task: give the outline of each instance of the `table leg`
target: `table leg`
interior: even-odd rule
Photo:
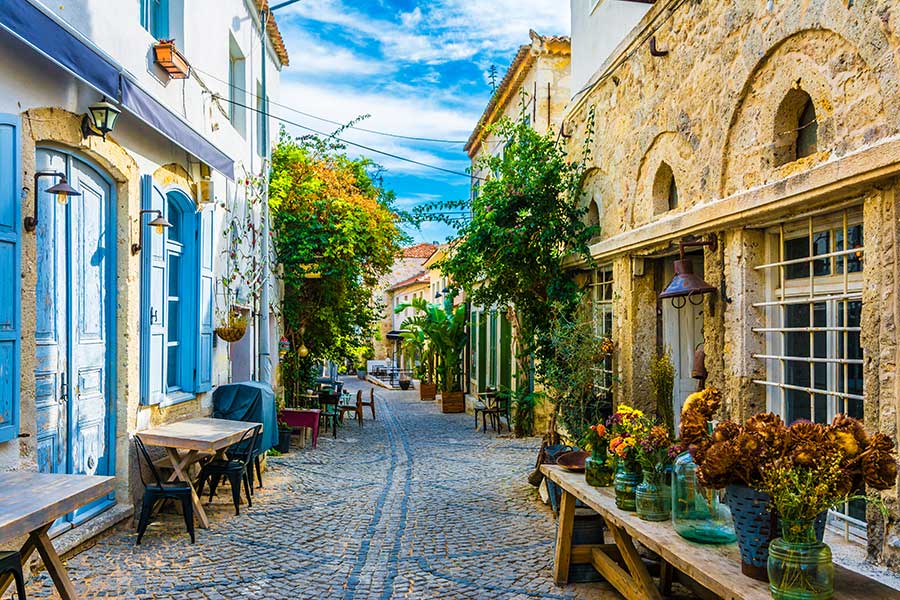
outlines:
[[[609,520],[605,520],[623,560],[628,569],[630,577],[629,579],[630,587],[638,593],[637,597],[648,600],[662,600],[662,596],[659,590],[655,585],[645,565],[638,554],[631,537],[625,530],[617,526]],[[621,588],[619,591],[625,593]]]
[[[209,521],[189,475],[186,471],[189,466],[196,461],[197,451],[192,450],[181,456],[176,448],[165,448],[166,452],[174,471],[170,481],[177,479],[185,483],[190,487],[195,513],[202,528],[209,528]]]
[[[48,525],[29,534],[29,539],[33,539],[35,547],[40,555],[47,570],[62,600],[76,600],[78,596],[63,564],[52,543],[47,534],[50,526]]]
[[[317,441],[319,433],[319,421],[318,417],[313,421],[312,430],[312,448],[315,449],[317,448]]]
[[[575,511],[576,496],[563,489],[558,520],[558,527],[554,565],[554,580],[557,585],[563,585],[567,583],[571,557],[571,550]]]

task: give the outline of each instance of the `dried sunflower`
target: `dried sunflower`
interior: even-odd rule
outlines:
[[[897,477],[897,464],[892,452],[894,445],[891,439],[882,433],[877,433],[870,438],[868,447],[863,457],[862,464],[862,470],[865,482],[868,486],[878,490],[889,489],[895,485]]]
[[[706,452],[702,464],[698,469],[698,478],[701,484],[707,487],[718,489],[733,483],[738,479],[736,472],[739,460],[739,454],[734,441],[711,444]]]
[[[827,428],[827,434],[846,455],[852,458],[866,447],[868,443],[868,437],[861,422],[856,419],[843,414],[837,414],[833,420],[831,425]]]
[[[742,433],[742,429],[738,424],[731,421],[724,421],[719,423],[713,433],[712,438],[713,443],[723,442],[737,438]]]

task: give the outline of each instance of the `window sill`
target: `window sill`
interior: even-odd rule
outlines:
[[[158,406],[160,408],[165,408],[169,407],[193,400],[197,397],[195,394],[184,392],[176,392],[176,393],[164,395]]]

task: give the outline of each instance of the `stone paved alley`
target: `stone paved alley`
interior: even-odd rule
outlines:
[[[442,415],[436,403],[418,401],[418,392],[394,392],[378,389],[378,418],[374,423],[368,414],[362,429],[351,423],[339,429],[337,441],[323,434],[316,451],[295,449],[284,457],[270,458],[263,489],[256,493],[254,505],[235,517],[227,488],[217,496],[210,511],[212,525],[209,530],[198,529],[196,545],[191,546],[179,516],[169,513],[150,526],[141,546],[134,546],[135,534],[130,520],[89,549],[67,560],[69,571],[84,598],[193,599],[279,599],[320,598],[365,599],[418,598],[440,599],[619,598],[602,583],[557,588],[550,577],[556,524],[549,508],[542,505],[527,480],[540,441],[474,431],[471,415]],[[44,573],[29,586],[29,598],[56,598],[49,577]],[[351,390],[367,383],[348,379]]]

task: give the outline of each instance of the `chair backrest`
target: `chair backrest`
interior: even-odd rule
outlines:
[[[340,401],[340,395],[341,394],[327,391],[323,391],[319,393],[319,398],[320,404],[337,405]]]
[[[257,425],[246,431],[242,436],[238,442],[234,444],[229,448],[228,455],[230,460],[237,460],[248,464],[253,459],[260,433],[262,429],[262,425]]]
[[[363,393],[362,389],[357,391],[356,400],[356,404],[358,408],[362,406],[363,404]]]
[[[372,388],[370,388],[370,403],[373,404],[375,400],[374,387]]]
[[[140,457],[142,457],[154,478],[156,483],[160,488],[163,487],[163,480],[145,446],[138,436],[136,434],[133,438]],[[143,469],[142,470],[138,464],[141,481],[146,488],[147,484],[143,476]]]

